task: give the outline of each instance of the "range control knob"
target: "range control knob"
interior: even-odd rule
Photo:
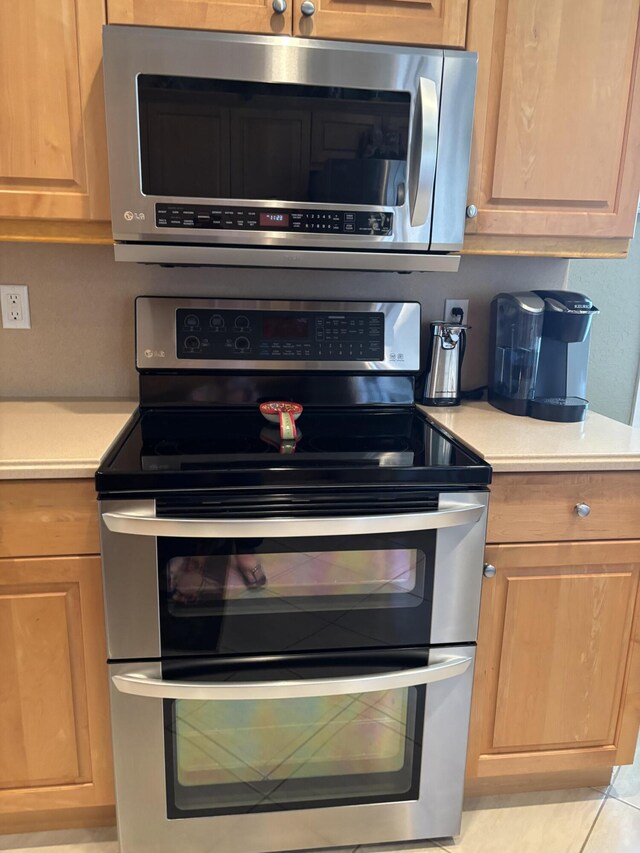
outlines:
[[[244,337],[238,337],[235,341],[235,348],[241,351],[250,350],[250,342],[248,338]]]
[[[209,324],[211,328],[217,331],[224,331],[225,327],[225,322],[223,318],[220,314],[213,314],[210,319]]]
[[[200,345],[200,339],[197,337],[192,335],[185,338],[184,344],[186,348],[191,349],[199,349]]]
[[[250,324],[247,316],[243,315],[238,315],[235,320],[235,328],[239,330],[244,330],[249,329]]]

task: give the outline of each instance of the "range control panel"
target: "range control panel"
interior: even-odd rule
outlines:
[[[381,312],[280,311],[195,309],[176,309],[177,359],[186,359],[268,361],[362,361],[371,362],[384,361],[385,314]]]
[[[156,226],[160,228],[174,228],[232,230],[264,232],[297,232],[389,236],[393,229],[393,213],[385,211],[363,211],[287,209],[276,209],[241,207],[213,207],[209,205],[169,205],[155,204]]]

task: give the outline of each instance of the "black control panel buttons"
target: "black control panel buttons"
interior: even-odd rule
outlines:
[[[199,317],[194,314],[187,314],[184,320],[184,324],[185,328],[194,329],[199,328],[200,322]]]
[[[177,205],[155,204],[155,223],[157,228],[176,228],[273,232],[334,234],[370,236],[387,236],[393,234],[393,213],[389,211],[358,211],[303,209],[282,209],[235,207],[218,208],[206,205]]]
[[[356,312],[334,313],[323,311],[245,311],[198,309],[194,310],[178,309],[176,315],[177,358],[181,359],[227,361],[297,361],[384,361],[384,315],[380,312]]]

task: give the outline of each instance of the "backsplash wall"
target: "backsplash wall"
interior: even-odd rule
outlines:
[[[493,295],[502,290],[526,290],[535,287],[564,287],[569,262],[559,259],[463,257],[459,273],[408,274],[214,268],[172,269],[114,262],[112,247],[13,243],[0,244],[0,283],[26,283],[29,288],[32,327],[30,331],[0,329],[0,397],[137,397],[137,381],[134,363],[133,299],[138,295],[173,295],[242,298],[292,298],[409,300],[421,302],[423,323],[442,318],[445,297],[470,298],[470,330],[463,374],[463,389],[486,384],[488,348],[488,306]]]

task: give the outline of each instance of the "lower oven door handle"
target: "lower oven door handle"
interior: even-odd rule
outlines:
[[[441,656],[425,667],[386,672],[381,674],[323,679],[308,679],[266,682],[237,682],[205,683],[163,680],[145,674],[144,668],[132,673],[111,676],[113,683],[119,692],[140,696],[163,699],[205,700],[209,701],[222,700],[292,699],[299,698],[351,694],[396,689],[442,681],[463,674],[469,667],[473,658],[460,656]]]
[[[379,534],[443,528],[473,524],[481,519],[485,510],[484,505],[446,503],[439,509],[431,512],[348,517],[237,519],[169,518],[140,514],[133,510],[126,512],[113,511],[102,513],[103,522],[111,532],[135,535],[162,537],[219,538],[257,538]]]

